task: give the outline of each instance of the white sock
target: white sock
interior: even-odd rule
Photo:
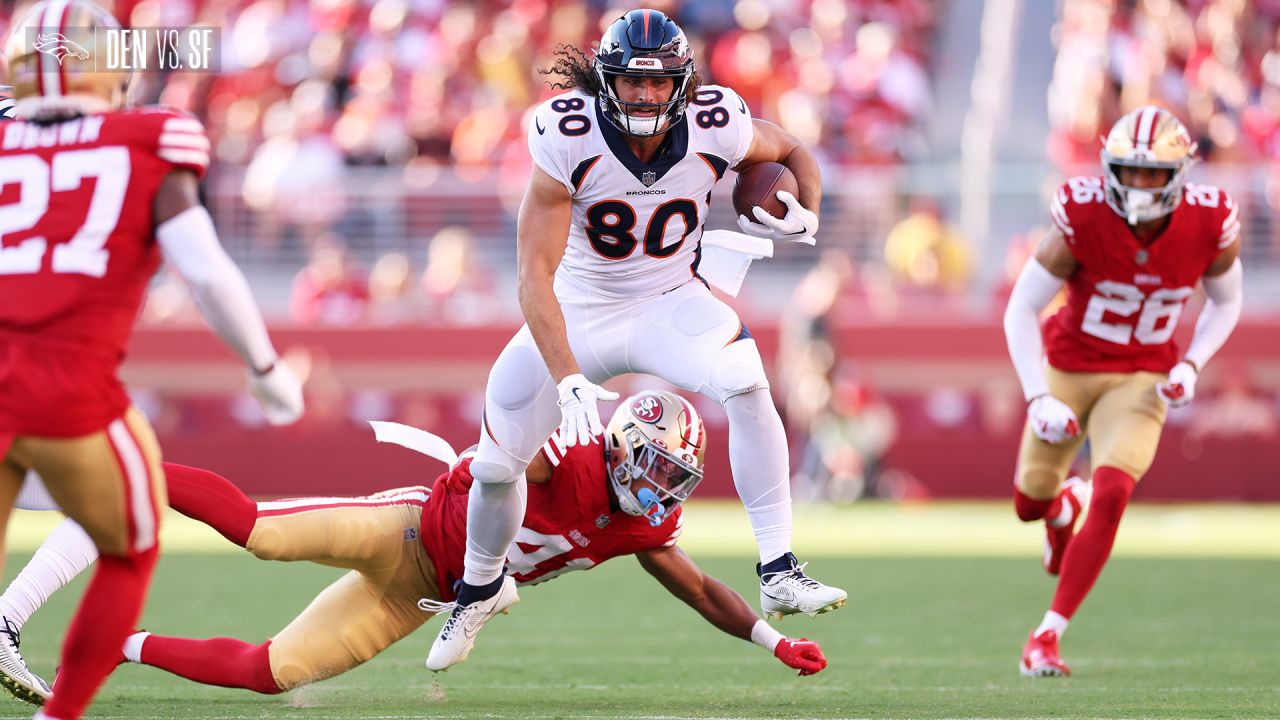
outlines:
[[[98,553],[94,543],[77,523],[67,518],[52,531],[30,560],[0,596],[0,612],[20,628],[49,598],[52,594],[67,584],[97,559]]]
[[[128,636],[125,641],[122,650],[123,655],[127,661],[135,663],[141,663],[141,654],[144,642],[152,634],[145,631],[141,631]]]
[[[760,561],[765,564],[791,550],[792,520],[788,449],[784,427],[767,388],[729,398],[724,404],[729,424],[729,453],[734,482],[739,496],[748,514],[759,550]]]
[[[1069,624],[1069,620],[1060,614],[1050,610],[1045,615],[1039,627],[1035,630],[1034,635],[1037,636],[1046,631],[1051,630],[1055,631],[1060,640]]]
[[[527,487],[525,476],[522,470],[511,482],[487,482],[473,481],[469,494],[467,518],[467,537],[463,581],[470,585],[477,586],[489,584],[502,575],[508,550],[520,528],[524,516]],[[473,461],[472,468],[474,478],[478,461]]]

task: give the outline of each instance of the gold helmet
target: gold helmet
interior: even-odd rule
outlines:
[[[1116,123],[1104,141],[1101,157],[1108,205],[1131,224],[1157,219],[1174,211],[1180,202],[1196,148],[1185,126],[1171,113],[1159,107],[1148,105],[1129,112]],[[1119,167],[1155,168],[1169,170],[1169,180],[1162,188],[1138,188],[1126,186],[1119,181]]]
[[[663,391],[645,391],[625,399],[615,412],[605,432],[606,457],[610,480],[622,510],[630,514],[646,517],[655,528],[664,521],[668,510],[687,499],[702,479],[707,440],[704,423],[691,403],[677,395]]]
[[[22,21],[13,26],[5,50],[9,79],[17,100],[16,115],[25,117],[71,112],[101,112],[123,106],[130,76],[127,72],[100,70],[96,62],[100,62],[98,43],[106,43],[102,28],[120,28],[119,24],[109,12],[87,0],[42,0],[32,6]]]

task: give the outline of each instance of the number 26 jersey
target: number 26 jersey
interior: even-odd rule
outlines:
[[[618,299],[654,296],[676,288],[696,276],[702,234],[713,186],[746,155],[753,137],[751,117],[744,101],[732,90],[721,86],[699,86],[682,119],[667,131],[663,147],[650,163],[641,163],[626,145],[625,137],[604,115],[597,98],[575,89],[548,100],[535,110],[528,134],[530,151],[536,166],[564,185],[572,199],[572,221],[566,251],[557,273],[556,293],[563,299]]]
[[[1140,242],[1122,217],[1107,205],[1101,177],[1073,177],[1056,193],[1051,205],[1051,216],[1079,265],[1066,282],[1066,304],[1044,325],[1044,341],[1049,364],[1060,370],[1079,372],[1168,372],[1178,360],[1178,348],[1172,337],[1188,298],[1192,296],[1199,281],[1218,255],[1238,239],[1240,228],[1238,207],[1229,195],[1217,187],[1188,183],[1163,232],[1147,245]]]

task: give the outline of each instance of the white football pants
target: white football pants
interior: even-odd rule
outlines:
[[[786,439],[778,416],[767,396],[768,384],[756,343],[744,329],[735,311],[717,298],[698,280],[693,279],[674,290],[649,298],[622,301],[592,297],[588,289],[572,287],[572,300],[561,300],[569,344],[583,374],[595,384],[626,373],[652,374],[688,391],[697,391],[732,409],[733,397],[750,396],[750,412],[727,412],[731,425],[730,455],[749,453],[750,457],[731,457],[737,490],[747,508],[761,548],[762,560],[770,560],[789,550],[791,526]],[[485,479],[521,483],[523,470],[561,422],[556,386],[526,325],[515,335],[494,363],[488,381],[480,443],[475,462],[507,469]],[[468,535],[486,546],[483,551],[466,553],[467,583],[482,584],[498,577],[507,546],[518,530],[519,522],[507,529],[512,514],[503,508],[518,501],[501,493],[486,493],[481,511],[470,515]],[[768,411],[758,408],[763,394]],[[557,294],[566,295],[558,279]]]

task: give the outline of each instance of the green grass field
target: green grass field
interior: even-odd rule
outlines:
[[[829,616],[787,619],[777,626],[785,633],[820,640],[831,664],[820,676],[800,679],[759,648],[719,633],[661,589],[629,558],[523,591],[521,604],[487,629],[470,661],[434,681],[421,665],[439,619],[365,666],[333,680],[276,697],[194,685],[152,668],[125,665],[115,674],[90,714],[94,718],[646,718],[868,717],[873,718],[1280,718],[1280,507],[1137,507],[1126,520],[1117,554],[1066,637],[1063,650],[1076,675],[1066,680],[1023,680],[1015,670],[1021,644],[1046,607],[1054,584],[1038,567],[1039,531],[1016,523],[1005,505],[936,504],[911,508],[871,505],[839,509],[798,509],[796,546],[816,576],[850,590],[850,606]],[[339,572],[318,566],[269,564],[235,552],[193,525],[172,517],[144,626],[155,632],[196,636],[226,635],[259,641],[280,628]],[[691,507],[684,546],[704,567],[755,601],[750,536],[738,506],[703,502]],[[56,661],[58,642],[83,580],[55,598],[25,629],[23,651],[37,671],[49,673]],[[55,517],[22,513],[13,529],[6,574],[11,576]],[[0,717],[30,717],[28,705],[0,699]]]

